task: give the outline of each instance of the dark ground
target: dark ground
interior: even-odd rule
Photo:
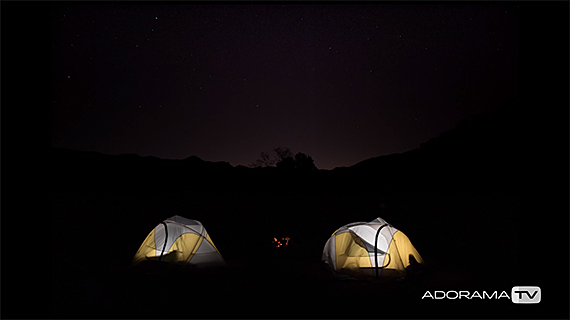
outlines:
[[[532,306],[524,309],[508,300],[421,300],[426,290],[451,290],[508,291],[515,285],[533,285],[519,279],[520,251],[518,240],[521,199],[511,195],[444,193],[402,193],[382,194],[372,191],[311,193],[291,192],[287,194],[264,191],[245,190],[241,192],[226,193],[183,191],[176,193],[151,194],[127,192],[54,192],[51,199],[53,236],[58,248],[52,255],[51,316],[59,318],[114,317],[156,318],[163,317],[234,318],[238,317],[415,318],[516,318],[533,317]],[[325,241],[339,227],[350,222],[371,220],[380,216],[407,234],[428,265],[422,277],[386,284],[336,279],[320,260]],[[227,268],[201,271],[185,271],[139,272],[129,267],[130,260],[146,236],[157,223],[174,214],[201,221],[229,265]],[[281,250],[271,248],[272,237],[291,237],[291,247]],[[381,211],[380,203],[385,203],[386,209]]]

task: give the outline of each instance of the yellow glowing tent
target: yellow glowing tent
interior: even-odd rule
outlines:
[[[133,265],[138,265],[146,261],[160,261],[183,266],[198,267],[221,266],[225,265],[225,262],[203,225],[198,221],[185,218],[178,216],[174,216],[165,220],[156,226],[148,235],[136,253],[133,260]]]
[[[323,252],[322,258],[334,271],[357,278],[373,280],[385,280],[404,277],[410,268],[424,264],[423,260],[406,235],[379,217],[371,222],[358,222],[345,225],[333,233],[326,243]]]

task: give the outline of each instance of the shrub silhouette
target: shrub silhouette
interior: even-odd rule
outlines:
[[[273,149],[275,155],[272,159],[267,152],[261,152],[260,157],[256,161],[248,166],[253,168],[264,167],[269,167],[274,165],[280,169],[289,170],[296,169],[304,171],[308,171],[317,169],[312,158],[304,153],[300,152],[294,156],[290,149],[286,147],[277,147]]]
[[[255,168],[262,167],[266,167],[273,166],[276,162],[276,160],[271,158],[267,152],[261,152],[260,157],[256,161],[249,165],[249,167]]]
[[[313,158],[305,154],[300,152],[295,155],[295,168],[306,171],[317,169],[316,168]]]
[[[292,158],[293,156],[293,154],[289,148],[285,147],[277,147],[273,149],[276,155],[276,162],[281,162],[288,158]]]
[[[276,166],[277,168],[289,170],[292,169],[294,169],[296,166],[295,160],[290,156],[288,156],[277,163]]]
[[[294,157],[288,156],[276,164],[277,167],[283,169],[295,169],[304,171],[308,171],[312,170],[317,169],[312,158],[303,153],[299,152]]]

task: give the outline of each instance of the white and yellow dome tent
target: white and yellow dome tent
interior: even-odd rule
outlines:
[[[208,233],[202,224],[198,221],[189,219],[179,216],[173,216],[165,220],[156,226],[148,235],[133,258],[132,265],[139,265],[148,261],[159,261],[182,266],[198,267],[225,266],[226,264],[220,253],[213,243]]]
[[[355,278],[373,280],[387,280],[405,277],[410,265],[417,266],[425,263],[406,235],[379,217],[371,222],[358,222],[345,225],[334,232],[326,243],[323,252],[322,259],[335,271]]]

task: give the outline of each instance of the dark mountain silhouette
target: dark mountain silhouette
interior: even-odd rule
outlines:
[[[518,104],[515,99],[493,113],[481,115],[469,120],[463,120],[453,129],[442,133],[439,137],[432,138],[414,150],[366,159],[349,167],[336,168],[331,171],[351,178],[360,185],[367,182],[383,186],[384,189],[398,188],[422,190],[426,188],[451,189],[462,188],[469,191],[488,189],[507,191],[518,186],[524,175],[524,167],[528,158],[523,154],[525,138],[521,111],[516,110]]]
[[[162,159],[151,156],[141,156],[134,154],[109,155],[97,152],[87,152],[65,149],[52,148],[51,171],[52,185],[56,188],[67,190],[87,189],[91,190],[125,188],[143,189],[147,188],[154,189],[158,187],[167,189],[184,186],[193,183],[202,183],[219,175],[223,175],[233,168],[229,163],[205,161],[196,156],[192,156],[181,160]]]
[[[182,160],[162,159],[150,156],[143,157],[135,154],[109,155],[96,152],[86,152],[52,148],[52,183],[55,188],[78,190],[83,188],[92,189],[118,188],[141,189],[167,189],[180,188],[229,190],[233,188],[263,188],[268,185],[273,190],[284,190],[292,188],[306,191],[311,189],[328,190],[397,190],[448,189],[473,191],[498,190],[507,191],[518,186],[523,176],[523,165],[525,157],[521,152],[524,140],[521,136],[522,128],[516,100],[493,112],[460,122],[455,128],[427,141],[414,150],[366,159],[349,167],[342,167],[331,170],[297,170],[293,172],[276,167],[249,168],[245,166],[233,166],[226,162],[205,161],[194,155]]]

